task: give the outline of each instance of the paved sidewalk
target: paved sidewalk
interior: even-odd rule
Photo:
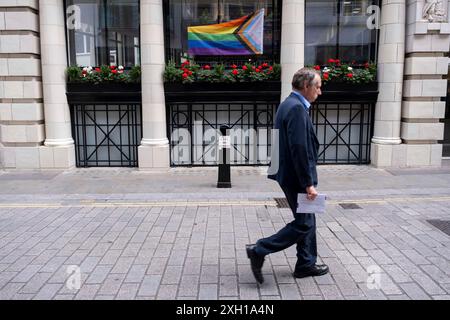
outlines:
[[[265,283],[259,287],[253,278],[245,252],[245,245],[274,232],[290,221],[292,215],[288,209],[277,207],[274,198],[284,197],[277,184],[264,176],[265,168],[244,167],[232,168],[232,189],[216,189],[217,168],[174,168],[165,173],[152,173],[130,169],[78,169],[67,171],[0,171],[0,299],[314,299],[450,299],[450,237],[427,221],[431,219],[450,221],[450,166],[447,161],[440,169],[377,169],[367,166],[319,166],[319,190],[329,195],[327,214],[317,216],[319,261],[330,265],[330,274],[316,278],[294,279],[291,274],[296,261],[295,247],[269,256],[263,268]]]

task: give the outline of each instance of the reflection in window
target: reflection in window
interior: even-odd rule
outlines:
[[[310,65],[317,64],[321,65],[326,64],[329,58],[338,59],[347,62],[355,61],[357,63],[364,63],[368,61],[376,61],[377,30],[368,28],[366,23],[371,13],[367,13],[367,8],[371,5],[378,5],[378,0],[359,0],[353,1],[347,0],[343,1],[325,0],[306,0],[305,27],[305,64]]]
[[[220,23],[236,19],[249,14],[262,8],[265,8],[264,25],[264,40],[263,55],[235,56],[200,56],[196,57],[196,61],[200,63],[205,63],[227,61],[239,62],[248,61],[248,59],[269,61],[274,62],[279,62],[280,43],[281,35],[281,17],[280,13],[281,1],[277,0],[217,0],[213,1],[207,0],[169,0],[164,2],[166,59],[180,63],[181,57],[187,54],[188,50],[187,27],[190,26],[214,24]]]
[[[126,67],[130,67],[134,65],[140,64],[139,39],[139,0],[66,0],[67,7],[72,6],[78,6],[80,14],[80,21],[79,28],[67,27],[67,33],[69,52],[69,65],[89,66],[110,65],[122,65]]]

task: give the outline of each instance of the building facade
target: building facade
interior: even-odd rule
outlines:
[[[162,170],[174,165],[214,165],[219,148],[210,150],[208,146],[217,146],[217,129],[220,124],[236,125],[240,131],[234,138],[236,154],[246,154],[237,164],[267,164],[270,159],[270,126],[278,102],[289,94],[291,77],[303,65],[325,65],[330,57],[361,63],[372,61],[377,64],[377,94],[374,101],[349,99],[349,92],[320,101],[313,119],[322,144],[323,163],[369,163],[378,167],[439,166],[443,158],[450,156],[450,108],[448,101],[449,48],[450,44],[449,1],[431,0],[385,1],[233,0],[206,1],[200,0],[39,0],[0,0],[0,168],[35,169],[66,169],[78,166],[135,166],[141,169]],[[271,89],[260,89],[252,98],[236,95],[231,99],[225,91],[202,101],[196,96],[178,94],[165,87],[162,75],[167,61],[182,62],[187,49],[186,28],[191,25],[206,25],[229,21],[264,8],[264,53],[253,59],[281,64],[281,86],[270,95]],[[140,64],[141,76],[139,96],[128,95],[122,91],[106,92],[95,102],[84,100],[69,91],[66,69],[69,65],[90,66],[124,66],[125,70]],[[249,57],[202,56],[194,58],[204,65],[216,62],[236,63],[245,62]],[[258,145],[254,152],[247,150],[250,144]]]

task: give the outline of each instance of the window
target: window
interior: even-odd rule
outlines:
[[[129,67],[140,64],[139,37],[139,0],[66,0],[68,22],[79,19],[78,23],[67,23],[67,34],[69,53],[69,65],[89,66],[110,65],[122,65],[125,67]]]
[[[368,28],[366,23],[371,13],[367,13],[367,8],[371,5],[378,5],[380,1],[364,0],[358,0],[354,1],[344,0],[306,0],[305,25],[305,64],[310,65],[317,64],[321,65],[326,64],[329,58],[338,59],[347,62],[355,61],[357,63],[364,63],[368,61],[376,61],[377,30]]]
[[[188,26],[193,26],[215,24],[225,22],[242,17],[258,10],[264,8],[263,55],[219,56],[196,56],[195,59],[198,63],[221,62],[243,62],[249,59],[273,62],[279,62],[280,43],[281,35],[281,1],[277,0],[169,0],[164,2],[166,60],[173,60],[179,64],[182,56],[188,55],[188,47],[187,30]]]

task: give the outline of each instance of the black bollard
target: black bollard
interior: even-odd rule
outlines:
[[[231,149],[230,137],[227,131],[231,128],[227,125],[221,125],[220,128],[221,135],[219,138],[219,158],[218,175],[218,179],[217,188],[231,188],[230,162],[230,147]]]

